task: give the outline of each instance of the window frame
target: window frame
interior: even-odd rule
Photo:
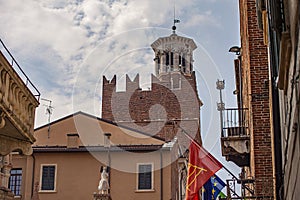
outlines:
[[[19,197],[22,195],[22,190],[23,174],[23,169],[21,168],[12,168],[10,171],[9,185],[9,189],[13,192],[14,196]],[[17,184],[14,185],[14,189],[11,189],[11,181],[12,181],[11,177],[21,177],[21,179],[19,181],[20,184],[18,185],[19,187],[18,194],[16,194],[16,188]],[[13,174],[10,172],[13,170],[21,170],[21,173]],[[14,184],[15,183],[19,180],[14,180]]]
[[[145,192],[154,191],[154,164],[152,163],[137,163],[137,169],[136,184],[136,191],[139,192]],[[139,168],[140,165],[150,165],[151,167],[151,188],[149,189],[139,189],[139,177],[140,173]]]
[[[41,164],[40,173],[40,181],[39,188],[39,192],[56,192],[56,188],[57,172],[57,164]],[[52,190],[43,190],[42,187],[43,181],[42,183],[43,177],[43,167],[46,167],[44,166],[49,167],[53,166],[55,167],[54,180],[54,189]]]

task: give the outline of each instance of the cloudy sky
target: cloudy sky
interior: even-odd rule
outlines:
[[[128,74],[132,78],[139,72],[143,89],[147,89],[150,85],[150,74],[154,72],[153,53],[149,45],[158,37],[170,35],[174,14],[174,0],[28,0],[24,1],[16,0],[0,0],[0,37],[9,49],[23,69],[41,93],[41,98],[51,100],[54,108],[51,121],[80,110],[98,116],[101,112],[101,86],[103,74],[109,79],[117,73],[118,83],[118,90],[125,90],[124,75]],[[234,106],[234,101],[231,93],[234,89],[233,63],[234,55],[227,52],[232,45],[239,45],[238,8],[238,1],[230,0],[175,0],[175,9],[176,17],[181,21],[177,26],[177,34],[188,37],[193,38],[198,47],[194,54],[194,67],[197,76],[199,95],[204,104],[201,111],[202,124],[202,134],[205,146],[221,159],[219,139],[215,140],[210,138],[219,138],[219,120],[216,105],[218,99],[218,92],[215,88],[216,79],[226,79],[225,101],[227,106]],[[41,100],[36,116],[36,127],[47,123],[47,115],[45,115],[45,106],[49,102]]]

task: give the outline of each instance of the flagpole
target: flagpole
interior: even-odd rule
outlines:
[[[201,146],[196,142],[194,140],[182,127],[178,125],[178,126],[182,131],[186,137],[198,147],[200,148]],[[235,179],[238,180],[238,178],[226,167],[221,163],[223,168]],[[252,190],[251,192],[251,189],[245,185],[244,186],[243,182],[241,182],[242,188],[246,189],[252,194],[254,194]],[[233,191],[230,187],[230,189],[234,194],[238,196],[235,192],[236,191]]]
[[[231,173],[229,174],[233,176],[233,179],[234,177],[237,181],[239,179],[227,168],[223,165],[223,168],[229,173]],[[242,188],[246,189],[252,194],[254,194],[252,190],[248,187],[246,185],[245,186],[243,182],[241,182]]]

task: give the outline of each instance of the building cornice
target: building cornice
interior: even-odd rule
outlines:
[[[33,146],[33,153],[54,153],[59,152],[63,153],[68,152],[107,152],[108,148],[109,147],[101,146],[80,146],[77,148],[69,148],[66,146]],[[167,150],[167,151],[171,149],[171,147],[163,147],[163,145],[120,145],[116,146],[112,146],[109,148],[110,152],[119,152],[126,151],[135,152],[156,151],[161,149],[162,150]]]

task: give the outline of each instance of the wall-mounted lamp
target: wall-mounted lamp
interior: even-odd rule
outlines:
[[[238,90],[234,90],[233,93],[233,95],[236,95],[240,92]]]
[[[229,52],[235,53],[236,55],[240,55],[241,49],[240,47],[236,46],[232,46],[229,50]]]

